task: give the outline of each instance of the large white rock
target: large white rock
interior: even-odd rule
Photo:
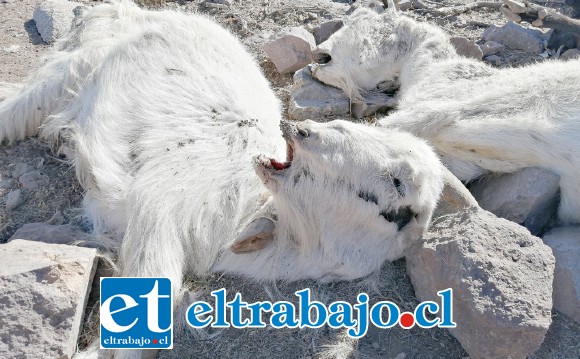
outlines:
[[[483,39],[487,41],[494,41],[505,45],[514,49],[518,49],[538,55],[544,51],[543,33],[536,29],[529,29],[525,28],[520,25],[510,21],[501,27],[492,24],[483,34]]]
[[[292,73],[302,68],[312,62],[312,52],[316,46],[315,40],[312,34],[302,27],[291,27],[283,30],[271,36],[263,46],[263,48],[269,59],[273,62],[277,69],[281,74]]]
[[[487,210],[499,217],[504,218],[523,225],[535,234],[540,233],[557,209],[558,202],[557,197],[559,189],[559,176],[547,170],[536,168],[526,168],[516,172],[499,176],[489,176],[471,185],[470,190],[482,208]]]
[[[83,319],[84,308],[96,266],[97,250],[64,245],[47,244],[22,240],[16,240],[9,243],[0,245],[0,333],[0,358],[70,358],[75,350]]]
[[[396,102],[394,97],[383,94],[368,94],[364,96],[366,104],[354,104],[351,106],[350,101],[343,91],[334,87],[326,85],[313,78],[311,72],[310,66],[308,66],[294,73],[292,92],[291,90],[288,112],[291,118],[298,120],[325,118],[333,118],[339,116],[352,114],[355,117],[359,118],[372,115],[378,111],[386,110],[395,106]]]
[[[563,227],[555,228],[544,235],[543,239],[546,244],[551,247],[556,260],[556,267],[554,277],[554,292],[553,297],[555,309],[567,315],[580,324],[580,227],[576,226]]]
[[[67,32],[70,28],[75,15],[73,10],[79,6],[83,6],[83,4],[75,2],[63,0],[45,0],[34,10],[33,17],[34,21],[43,41],[49,43],[58,39]]]
[[[430,228],[423,237],[424,242],[417,244],[407,255],[407,269],[413,283],[417,298],[422,301],[430,300],[437,301],[437,291],[453,287],[455,329],[450,329],[451,334],[457,338],[472,359],[485,358],[524,358],[539,348],[551,322],[552,290],[554,259],[550,249],[538,238],[533,236],[524,228],[512,222],[498,218],[486,211],[474,206],[475,200],[461,188],[459,181],[448,181]]]
[[[314,119],[319,118],[344,115],[349,113],[350,109],[350,103],[348,98],[340,89],[328,86],[312,78],[310,67],[306,67],[294,73],[293,84],[288,111],[290,117],[296,120]]]

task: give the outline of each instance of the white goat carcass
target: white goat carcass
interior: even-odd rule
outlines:
[[[448,35],[433,25],[421,23],[392,11],[388,11],[381,15],[367,9],[361,9],[352,14],[348,24],[319,46],[317,52],[321,63],[313,65],[313,75],[323,82],[341,88],[351,98],[354,106],[364,106],[363,93],[399,87],[397,95],[397,110],[379,121],[382,126],[403,129],[428,140],[436,149],[449,169],[462,180],[469,181],[489,172],[511,172],[524,167],[543,167],[560,175],[561,199],[559,215],[563,222],[580,223],[580,113],[580,60],[564,62],[554,61],[519,68],[495,69],[481,62],[458,55],[450,42]]]
[[[225,272],[261,280],[314,278],[322,281],[362,277],[380,268],[383,262],[401,257],[407,246],[418,239],[428,223],[442,188],[442,166],[434,152],[424,141],[395,130],[379,130],[342,121],[321,124],[309,121],[297,124],[284,123],[280,133],[280,105],[254,60],[232,35],[205,17],[168,11],[156,12],[142,10],[128,1],[97,6],[76,20],[70,33],[56,45],[58,50],[48,58],[26,84],[2,90],[11,93],[0,104],[0,138],[11,142],[35,134],[53,141],[62,140],[69,148],[80,182],[86,190],[84,206],[96,232],[120,239],[119,264],[122,276],[164,276],[172,278],[177,295],[184,275],[204,275],[210,272]],[[279,160],[258,154],[269,153]]]

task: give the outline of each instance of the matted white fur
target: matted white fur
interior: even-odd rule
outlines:
[[[23,87],[3,86],[6,99],[0,103],[0,140],[13,141],[36,134],[54,141],[64,141],[86,193],[83,204],[96,232],[118,239],[120,276],[171,276],[178,298],[183,276],[222,272],[246,276],[258,280],[295,280],[309,278],[325,280],[360,278],[380,268],[384,261],[399,258],[413,241],[417,240],[428,223],[442,188],[442,166],[433,150],[422,140],[396,130],[381,130],[338,120],[323,125],[308,120],[299,124],[283,123],[284,139],[280,130],[280,105],[252,57],[232,35],[205,17],[168,11],[156,12],[142,10],[129,1],[96,6],[76,20],[70,33],[56,45],[56,49]],[[118,351],[116,357],[141,357],[142,352]],[[258,154],[266,153],[280,160]]]
[[[433,25],[421,23],[393,11],[380,15],[366,8],[354,12],[348,24],[319,46],[319,53],[330,55],[330,63],[314,65],[313,75],[324,82],[342,89],[359,106],[362,92],[378,91],[395,86],[400,86],[397,96],[398,110],[379,121],[382,126],[403,129],[428,140],[436,148],[444,163],[460,179],[470,181],[488,172],[511,172],[524,167],[543,167],[560,175],[561,199],[559,214],[563,222],[580,223],[580,91],[580,60],[563,61],[551,61],[529,66],[498,70],[480,61],[459,56],[450,42],[448,35]]]

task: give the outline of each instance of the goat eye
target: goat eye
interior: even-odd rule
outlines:
[[[309,136],[308,130],[307,132],[306,130],[302,128],[298,128],[298,134],[304,138],[308,138]]]
[[[331,55],[324,53],[316,53],[315,56],[314,61],[319,64],[326,64],[330,62],[331,60]]]

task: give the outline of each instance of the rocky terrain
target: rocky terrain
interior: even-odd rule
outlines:
[[[536,169],[527,169],[510,175],[490,176],[470,186],[471,194],[457,181],[450,180],[432,226],[425,237],[426,243],[407,259],[385,264],[381,273],[357,281],[322,284],[309,281],[260,285],[230,277],[191,278],[192,298],[210,299],[210,291],[224,287],[231,293],[240,292],[247,302],[267,299],[296,301],[293,292],[310,286],[315,299],[328,303],[337,300],[355,301],[357,293],[368,292],[372,301],[391,300],[404,310],[411,310],[422,300],[432,299],[437,287],[455,287],[459,328],[451,332],[441,329],[371,329],[360,341],[349,338],[343,331],[330,329],[229,329],[218,332],[195,332],[177,328],[174,350],[160,352],[158,358],[466,358],[525,358],[580,358],[580,228],[560,227],[554,215],[558,202],[558,176]],[[381,1],[279,0],[246,0],[182,1],[140,0],[141,5],[154,9],[171,9],[208,15],[237,35],[255,57],[284,105],[285,116],[294,119],[352,118],[345,98],[339,91],[314,82],[300,69],[311,61],[311,50],[343,22],[356,6],[382,7]],[[0,148],[0,244],[15,238],[66,244],[89,237],[90,226],[83,220],[81,206],[83,192],[67,159],[39,139],[33,138]],[[29,259],[30,246],[16,241],[0,245],[0,260],[6,268],[0,271],[0,347],[0,357],[10,357],[27,343],[46,341],[46,355],[70,355],[80,321],[84,323],[79,342],[81,348],[98,335],[97,293],[94,286],[82,321],[78,307],[84,307],[85,295],[53,308],[50,301],[35,303],[35,316],[15,323],[1,319],[24,315],[3,295],[17,283],[31,292],[42,292],[26,273],[35,273],[38,282],[59,278],[59,285],[74,283],[76,291],[83,292],[88,288],[85,272],[93,273],[94,251],[77,254],[84,271],[72,276],[69,263],[56,265],[54,257],[37,259],[42,266],[23,269],[16,264]],[[405,15],[439,25],[452,36],[459,52],[499,67],[519,66],[565,55],[565,49],[547,47],[552,32],[525,24],[510,23],[496,2],[467,11],[441,11],[473,2],[467,1],[403,0],[398,4]],[[0,82],[22,82],[70,21],[71,4],[62,5],[65,12],[35,11],[41,0],[0,0]],[[59,336],[38,339],[33,330],[21,329],[33,320],[47,321],[46,327],[59,327]],[[562,0],[536,3],[571,15],[573,9]],[[51,322],[48,313],[67,312],[70,318],[61,319],[66,325]],[[277,41],[294,43],[292,55],[275,46]],[[99,1],[77,0],[83,6],[94,6]],[[2,328],[10,326],[22,328],[6,334]],[[365,113],[365,121],[373,121],[377,114]],[[55,291],[45,295],[62,302]],[[26,246],[24,253],[11,247]],[[526,231],[524,226],[554,250]],[[556,310],[551,310],[551,294]],[[85,278],[84,287],[76,281]],[[374,110],[385,110],[379,103]],[[66,250],[58,255],[68,258]]]

